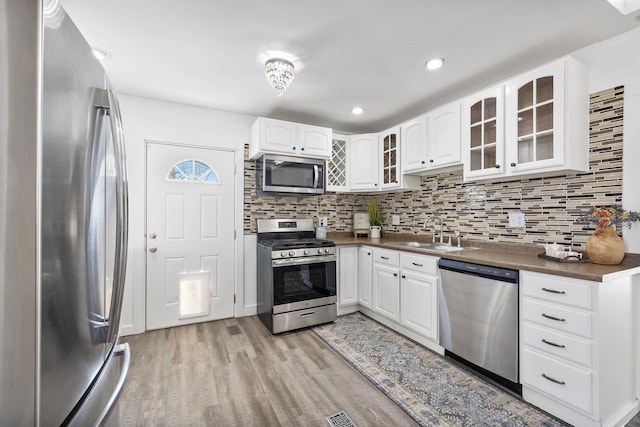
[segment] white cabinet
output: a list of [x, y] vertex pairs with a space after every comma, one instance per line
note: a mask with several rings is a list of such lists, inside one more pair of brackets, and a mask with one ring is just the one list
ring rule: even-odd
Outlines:
[[523, 386], [523, 398], [544, 410], [574, 425], [587, 426], [615, 425], [635, 404], [635, 377], [629, 374], [635, 367], [630, 344], [636, 337], [633, 321], [634, 308], [632, 277], [623, 277], [600, 283], [526, 271], [520, 272], [520, 379]]
[[[505, 84], [504, 113], [501, 112], [500, 87], [473, 96], [463, 102], [463, 116], [462, 127], [465, 156], [465, 180], [494, 178], [513, 179], [528, 176], [539, 176], [560, 173], [588, 171], [588, 107], [589, 99], [587, 66], [570, 57], [566, 57], [543, 66], [509, 80]], [[500, 122], [504, 118], [504, 144], [502, 147]], [[496, 127], [495, 136], [492, 127], [495, 121]], [[504, 147], [504, 161], [500, 151]], [[495, 139], [495, 162], [493, 157]], [[493, 102], [497, 103], [493, 112]]]
[[373, 249], [369, 247], [360, 247], [358, 254], [358, 303], [362, 306], [368, 308], [372, 308], [372, 279], [373, 257]]
[[373, 252], [374, 256], [373, 271], [373, 295], [372, 302], [374, 311], [396, 322], [400, 322], [400, 300], [399, 254], [395, 251], [390, 251], [382, 249], [374, 248]]
[[342, 309], [341, 314], [347, 312], [343, 309], [349, 306], [353, 306], [352, 311], [356, 311], [358, 302], [358, 247], [354, 246], [342, 246], [338, 248], [337, 296], [338, 302], [338, 309]]
[[440, 168], [461, 165], [460, 113], [460, 102], [453, 102], [431, 111], [426, 114], [401, 125], [402, 149], [402, 174], [416, 174], [425, 175], [437, 172]]
[[349, 169], [350, 179], [350, 189], [353, 191], [378, 191], [378, 160], [379, 154], [378, 133], [369, 134], [355, 135], [351, 136], [350, 149]]
[[379, 188], [382, 190], [387, 189], [391, 189], [400, 187], [400, 127], [395, 127], [380, 133], [379, 138], [380, 159], [379, 162]]
[[404, 123], [400, 126], [401, 144], [402, 169], [403, 173], [419, 172], [428, 169], [427, 138], [427, 116], [424, 115]]
[[437, 319], [438, 314], [437, 309], [438, 268], [437, 263], [438, 258], [407, 253], [400, 253], [401, 272], [400, 293], [401, 297], [400, 308], [400, 324], [427, 338], [437, 341], [438, 334]]
[[333, 134], [331, 152], [331, 156], [327, 163], [326, 191], [344, 192], [349, 190], [349, 173], [348, 162], [350, 158], [350, 140], [349, 136]]
[[329, 158], [331, 154], [331, 144], [332, 130], [328, 128], [296, 123], [262, 117], [259, 117], [252, 126], [249, 153], [250, 159], [255, 159], [265, 153], [293, 155], [304, 157]]
[[438, 168], [448, 166], [459, 165], [461, 161], [460, 120], [460, 102], [454, 102], [438, 108], [428, 113], [428, 127], [427, 148], [429, 168]]
[[462, 138], [464, 173], [464, 180], [495, 177], [503, 175], [505, 170], [504, 159], [504, 86], [498, 86], [468, 97], [462, 101]]

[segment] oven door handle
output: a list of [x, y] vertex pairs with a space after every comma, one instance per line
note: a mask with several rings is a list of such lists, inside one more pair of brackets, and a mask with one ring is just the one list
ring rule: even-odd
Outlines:
[[272, 260], [272, 266], [275, 267], [293, 266], [297, 265], [314, 264], [321, 263], [334, 262], [338, 259], [335, 254], [330, 255], [309, 257], [305, 257], [290, 259]]

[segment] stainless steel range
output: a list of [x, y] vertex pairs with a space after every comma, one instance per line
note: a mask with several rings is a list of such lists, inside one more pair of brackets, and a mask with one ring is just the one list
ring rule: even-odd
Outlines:
[[258, 238], [257, 253], [258, 317], [273, 334], [336, 320], [337, 315], [336, 300], [336, 250], [334, 242], [314, 238], [313, 219], [266, 219], [257, 221]]

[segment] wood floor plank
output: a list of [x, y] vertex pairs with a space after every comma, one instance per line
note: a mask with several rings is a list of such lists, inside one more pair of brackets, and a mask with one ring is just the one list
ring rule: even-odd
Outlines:
[[410, 417], [309, 330], [301, 330], [274, 336], [253, 316], [152, 331], [121, 339], [130, 344], [132, 355], [129, 376], [114, 416], [124, 426], [327, 426], [326, 416], [345, 410], [358, 426], [416, 426]]

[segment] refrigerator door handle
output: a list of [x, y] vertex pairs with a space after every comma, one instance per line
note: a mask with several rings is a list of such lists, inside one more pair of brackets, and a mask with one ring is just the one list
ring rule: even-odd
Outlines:
[[118, 334], [126, 271], [127, 249], [128, 234], [127, 230], [128, 220], [128, 196], [126, 163], [122, 122], [119, 105], [113, 90], [106, 89], [114, 148], [116, 172], [116, 197], [117, 201], [116, 246], [114, 280], [114, 287], [111, 302], [111, 312], [109, 316], [110, 325], [107, 335], [107, 342], [113, 342]]

